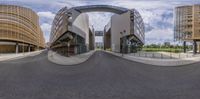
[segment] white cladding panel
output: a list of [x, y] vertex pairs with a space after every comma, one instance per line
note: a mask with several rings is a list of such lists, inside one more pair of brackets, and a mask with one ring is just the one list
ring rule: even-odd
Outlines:
[[76, 18], [72, 24], [72, 32], [76, 33], [86, 39], [86, 43], [89, 43], [89, 39], [88, 41], [89, 37], [88, 39], [89, 35], [89, 18], [87, 14], [83, 13], [84, 14], [81, 14]]
[[130, 11], [127, 11], [129, 12], [120, 15], [116, 15], [118, 14], [112, 16], [111, 19], [111, 47], [112, 51], [116, 52], [120, 52], [120, 39], [122, 36], [120, 33], [121, 32], [125, 31], [124, 30], [126, 31], [124, 35], [123, 33], [123, 36], [127, 35], [130, 35]]

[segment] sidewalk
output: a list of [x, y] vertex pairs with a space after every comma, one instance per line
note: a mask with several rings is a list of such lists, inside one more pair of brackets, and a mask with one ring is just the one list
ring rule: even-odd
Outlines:
[[56, 53], [57, 52], [49, 51], [48, 52], [48, 60], [54, 63], [61, 65], [74, 65], [82, 63], [88, 60], [90, 56], [92, 56], [93, 55], [95, 51], [91, 51], [78, 55], [67, 57], [61, 55]]
[[20, 53], [16, 54], [17, 53], [7, 54], [0, 54], [0, 61], [3, 61], [12, 60], [24, 58], [30, 56], [34, 56], [39, 54], [43, 52], [41, 51], [45, 51], [43, 50], [38, 50], [40, 51], [28, 52], [24, 53]]
[[124, 54], [124, 56], [122, 57], [122, 54], [121, 53], [117, 53], [108, 51], [104, 51], [106, 52], [116, 56], [121, 57], [129, 60], [142, 63], [151, 65], [160, 66], [178, 66], [190, 64], [198, 62], [200, 62], [200, 56], [196, 57], [198, 56], [186, 58], [176, 59], [160, 59], [152, 58], [142, 57], [134, 56], [130, 54]]

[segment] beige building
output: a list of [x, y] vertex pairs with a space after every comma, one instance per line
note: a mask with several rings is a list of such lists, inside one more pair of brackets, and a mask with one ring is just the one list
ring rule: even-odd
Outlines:
[[0, 5], [0, 53], [12, 53], [25, 52], [32, 51], [44, 48], [45, 44], [45, 42], [42, 31], [39, 25], [39, 18], [37, 14], [33, 11], [31, 9], [14, 5]]
[[193, 42], [193, 47], [194, 45], [193, 50], [195, 54], [200, 48], [200, 42], [199, 44], [200, 38], [200, 5], [190, 5], [188, 6], [180, 6], [175, 8], [175, 21], [174, 19], [175, 25], [175, 35], [174, 33], [175, 40], [179, 40], [184, 41], [184, 52], [186, 52], [185, 48], [186, 42]]

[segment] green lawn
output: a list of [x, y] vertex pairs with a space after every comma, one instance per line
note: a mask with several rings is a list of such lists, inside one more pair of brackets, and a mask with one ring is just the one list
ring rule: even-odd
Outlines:
[[178, 53], [183, 52], [183, 49], [177, 48], [143, 48], [142, 51], [151, 52], [171, 52]]

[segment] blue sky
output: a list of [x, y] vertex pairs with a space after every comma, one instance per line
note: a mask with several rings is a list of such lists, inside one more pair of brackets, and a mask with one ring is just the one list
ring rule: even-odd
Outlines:
[[[67, 6], [69, 8], [74, 6], [93, 5], [103, 4], [106, 5], [111, 5], [123, 7], [128, 8], [134, 8], [138, 10], [143, 18], [145, 25], [146, 30], [145, 37], [146, 44], [157, 43], [162, 43], [167, 41], [172, 42], [173, 42], [173, 11], [174, 7], [182, 5], [185, 5], [200, 4], [200, 0], [0, 0], [0, 3], [15, 4], [30, 8], [32, 9], [39, 15], [40, 19], [40, 24], [45, 36], [46, 42], [49, 40], [49, 37], [51, 25], [53, 19], [57, 11], [63, 7]], [[109, 22], [111, 14], [112, 16], [113, 14], [112, 13], [100, 12], [91, 12], [93, 13], [88, 13], [89, 15], [90, 21], [90, 25], [93, 25], [96, 30], [103, 30], [103, 27]]]

